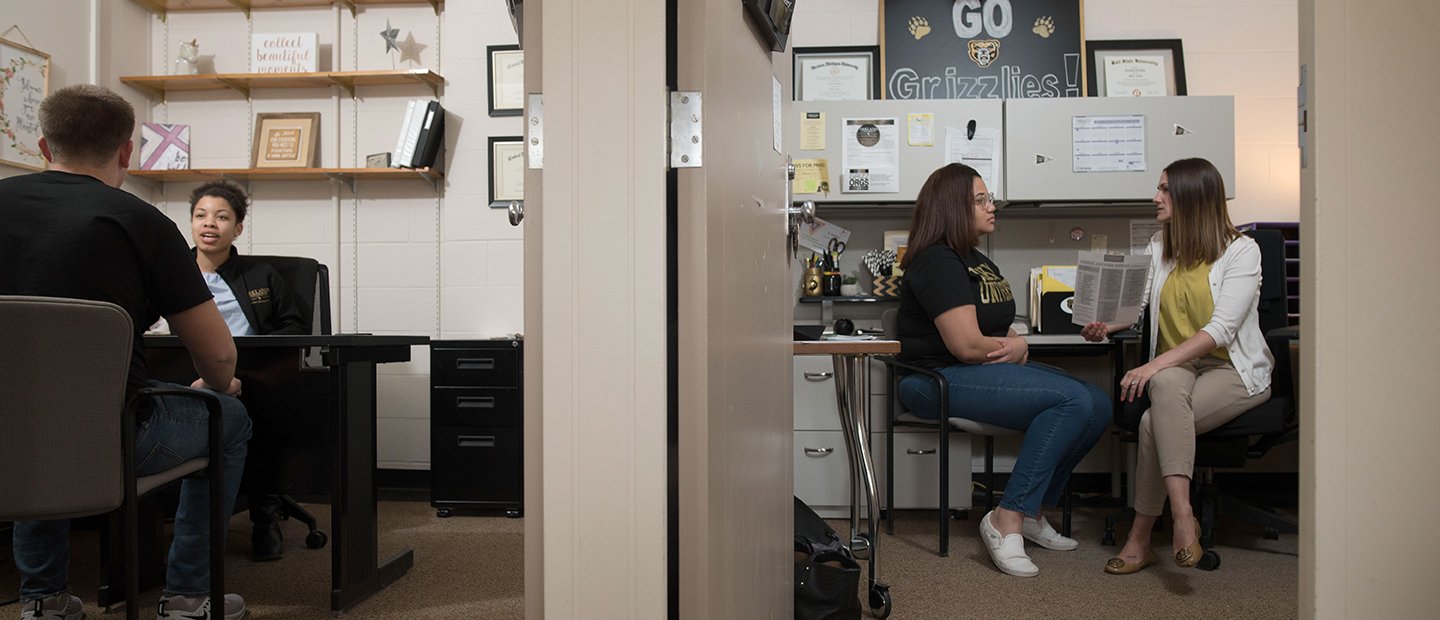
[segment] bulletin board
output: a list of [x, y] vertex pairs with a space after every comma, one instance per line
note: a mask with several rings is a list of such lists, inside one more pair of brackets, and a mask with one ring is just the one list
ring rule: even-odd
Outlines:
[[0, 39], [0, 163], [27, 169], [44, 170], [46, 163], [38, 148], [38, 140], [40, 136], [39, 117], [40, 103], [48, 93], [50, 55], [43, 52], [5, 39]]
[[1082, 97], [1085, 83], [1084, 70], [1083, 0], [956, 0], [950, 3], [937, 0], [882, 0], [881, 9], [885, 97], [889, 99], [932, 99]]

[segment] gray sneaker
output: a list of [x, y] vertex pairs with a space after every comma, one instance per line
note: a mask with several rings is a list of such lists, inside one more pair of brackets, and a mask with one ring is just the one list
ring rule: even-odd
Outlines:
[[[190, 597], [176, 596], [162, 596], [157, 609], [157, 620], [197, 620], [208, 619], [211, 607], [209, 596]], [[244, 599], [237, 594], [225, 594], [225, 620], [244, 620], [248, 614]]]
[[21, 620], [84, 620], [85, 616], [82, 603], [79, 597], [64, 592], [41, 599], [27, 601], [22, 607]]

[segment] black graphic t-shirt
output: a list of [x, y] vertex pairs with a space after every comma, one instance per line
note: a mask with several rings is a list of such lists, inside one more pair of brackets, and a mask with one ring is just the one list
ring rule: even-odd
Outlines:
[[963, 255], [943, 244], [936, 244], [921, 250], [906, 269], [901, 282], [897, 329], [902, 348], [899, 360], [930, 368], [938, 368], [964, 363], [954, 357], [945, 346], [934, 320], [946, 311], [965, 305], [974, 305], [980, 330], [985, 336], [1004, 337], [1015, 318], [1015, 301], [1010, 287], [993, 262], [977, 250], [971, 250]]

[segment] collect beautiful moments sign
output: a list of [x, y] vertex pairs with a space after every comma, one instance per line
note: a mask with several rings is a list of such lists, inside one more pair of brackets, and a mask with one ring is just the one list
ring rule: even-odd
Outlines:
[[255, 34], [252, 39], [252, 53], [253, 73], [304, 73], [317, 71], [318, 37], [316, 33], [282, 33], [278, 34]]

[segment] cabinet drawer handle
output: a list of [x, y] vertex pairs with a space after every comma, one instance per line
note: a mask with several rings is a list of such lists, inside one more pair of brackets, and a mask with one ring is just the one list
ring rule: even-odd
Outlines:
[[834, 376], [833, 372], [805, 372], [804, 375], [805, 379], [811, 381], [822, 381], [830, 379]]
[[834, 447], [825, 447], [819, 448], [805, 447], [803, 451], [807, 454], [820, 455], [826, 455], [834, 452]]
[[909, 448], [906, 452], [911, 455], [929, 455], [934, 454], [938, 451], [935, 449], [919, 449]]
[[485, 448], [494, 447], [496, 443], [495, 436], [472, 436], [462, 435], [457, 437], [457, 447], [470, 448], [480, 447]]
[[495, 409], [495, 397], [489, 397], [459, 396], [456, 400], [456, 404], [457, 408], [468, 409]]
[[495, 358], [457, 358], [457, 369], [462, 370], [493, 370], [495, 367]]

